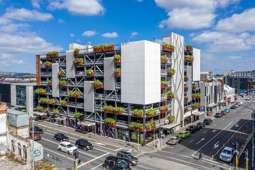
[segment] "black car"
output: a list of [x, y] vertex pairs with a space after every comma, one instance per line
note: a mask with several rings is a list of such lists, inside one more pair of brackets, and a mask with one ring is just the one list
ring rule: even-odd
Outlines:
[[203, 122], [205, 125], [209, 125], [214, 121], [211, 119], [207, 118], [206, 119], [205, 118]]
[[93, 145], [88, 141], [84, 139], [80, 139], [76, 140], [75, 144], [78, 148], [88, 150], [92, 150], [93, 149]]
[[43, 133], [43, 129], [37, 126], [35, 126], [29, 130], [34, 131], [34, 133], [44, 134]]
[[108, 156], [107, 158], [106, 156], [105, 162], [104, 160], [103, 166], [105, 169], [112, 170], [131, 170], [129, 163], [125, 160], [114, 156]]
[[119, 151], [118, 153], [117, 151], [117, 157], [120, 158], [127, 160], [132, 166], [133, 166], [137, 165], [138, 161], [137, 157], [133, 156], [130, 152], [123, 151]]
[[185, 131], [189, 131], [190, 133], [194, 133], [200, 129], [195, 125], [191, 125], [185, 129], [187, 130]]
[[68, 141], [69, 140], [68, 136], [64, 135], [66, 134], [60, 133], [56, 133], [54, 136], [54, 138], [58, 141]]
[[221, 113], [217, 112], [214, 117], [217, 118], [221, 118], [223, 115]]
[[198, 129], [201, 129], [205, 127], [205, 124], [202, 122], [198, 122], [196, 125]]

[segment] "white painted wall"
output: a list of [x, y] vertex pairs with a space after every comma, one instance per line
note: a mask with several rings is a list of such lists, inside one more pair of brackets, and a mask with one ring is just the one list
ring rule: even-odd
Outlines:
[[59, 71], [59, 65], [58, 63], [54, 63], [53, 65], [52, 63], [52, 96], [55, 97], [59, 97], [59, 79], [58, 75]]
[[33, 90], [33, 86], [29, 86], [31, 85], [27, 86], [26, 87], [26, 107], [28, 114], [32, 114], [33, 112], [33, 103], [34, 99], [33, 97], [34, 95]]
[[193, 49], [193, 81], [200, 81], [200, 56], [201, 58], [200, 54], [201, 56], [200, 52], [200, 49], [194, 48]]
[[6, 124], [7, 118], [6, 113], [0, 113], [0, 144], [6, 145], [7, 143], [7, 139], [6, 137], [7, 133], [7, 122]]
[[121, 56], [122, 54], [121, 63], [121, 102], [125, 103], [138, 104], [142, 104], [142, 105], [160, 102], [160, 44], [148, 41], [134, 41], [136, 42], [131, 42], [121, 45]]
[[16, 106], [16, 85], [15, 84], [11, 84], [11, 104], [12, 106]]

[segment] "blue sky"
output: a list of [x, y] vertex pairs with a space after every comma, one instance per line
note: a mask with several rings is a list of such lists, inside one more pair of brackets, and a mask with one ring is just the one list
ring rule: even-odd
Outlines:
[[84, 44], [89, 43], [95, 44], [108, 43], [114, 43], [118, 44], [127, 41], [144, 39], [161, 41], [162, 36], [175, 32], [184, 35], [186, 44], [192, 44], [196, 47], [202, 49], [201, 64], [202, 71], [213, 71], [219, 73], [231, 70], [246, 70], [255, 69], [255, 60], [254, 56], [255, 44], [255, 0], [0, 0], [0, 71], [31, 72], [35, 72], [35, 66], [34, 55], [43, 52], [54, 49], [63, 50], [67, 49], [69, 43], [76, 42]]

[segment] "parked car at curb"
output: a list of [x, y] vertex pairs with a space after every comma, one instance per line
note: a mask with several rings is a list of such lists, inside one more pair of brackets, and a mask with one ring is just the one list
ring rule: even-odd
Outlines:
[[198, 129], [199, 130], [205, 127], [205, 124], [202, 122], [198, 122], [196, 125]]
[[184, 131], [177, 132], [175, 136], [181, 139], [184, 139], [190, 136], [191, 135], [189, 131], [184, 130]]
[[86, 151], [94, 149], [93, 148], [93, 147], [92, 143], [91, 143], [85, 139], [78, 139], [77, 141], [76, 139], [75, 145], [80, 149], [85, 149]]
[[232, 162], [232, 160], [235, 154], [235, 150], [233, 148], [229, 147], [224, 147], [224, 148], [221, 152], [219, 156], [219, 159], [225, 162], [229, 162], [228, 163]]
[[187, 127], [186, 130], [187, 131], [191, 132], [189, 133], [194, 133], [200, 129], [195, 125], [191, 125]]
[[103, 167], [108, 170], [131, 170], [129, 163], [125, 160], [117, 157], [115, 156], [110, 156], [106, 157], [106, 158], [103, 164]]
[[34, 133], [38, 133], [43, 134], [43, 129], [37, 126], [32, 127], [34, 128], [30, 128], [31, 132], [33, 129]]
[[59, 144], [57, 149], [66, 153], [73, 155], [75, 151], [77, 151], [78, 148], [74, 145], [69, 142], [65, 141], [61, 142], [59, 143], [61, 144]]
[[203, 123], [206, 125], [210, 125], [213, 121], [213, 120], [209, 118], [205, 118], [207, 119], [204, 119]]
[[179, 138], [175, 136], [171, 136], [167, 141], [166, 144], [171, 145], [175, 145], [180, 142], [180, 138]]
[[223, 115], [221, 113], [217, 112], [214, 117], [217, 118], [221, 118]]
[[125, 160], [132, 166], [136, 166], [138, 162], [138, 161], [137, 157], [133, 156], [130, 152], [124, 151], [121, 151], [117, 152], [117, 157]]
[[60, 133], [56, 133], [54, 136], [54, 138], [58, 141], [68, 141], [69, 140], [68, 136], [64, 135], [66, 134]]

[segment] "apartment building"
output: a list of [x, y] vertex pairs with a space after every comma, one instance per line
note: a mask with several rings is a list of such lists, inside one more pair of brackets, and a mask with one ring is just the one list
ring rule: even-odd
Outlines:
[[[184, 121], [184, 111], [185, 107], [184, 102], [185, 87], [189, 85], [189, 93], [190, 107], [193, 101], [192, 96], [193, 89], [191, 84], [199, 82], [200, 76], [200, 51], [192, 48], [192, 62], [187, 62], [185, 52], [184, 37], [173, 32], [171, 35], [163, 38], [163, 44], [149, 41], [136, 41], [121, 44], [120, 49], [116, 49], [115, 45], [87, 46], [76, 45], [76, 44], [70, 46], [68, 51], [62, 53], [54, 52], [50, 52], [44, 55], [37, 55], [37, 88], [35, 91], [35, 111], [46, 113], [51, 120], [65, 125], [78, 128], [81, 130], [91, 131], [103, 135], [144, 144], [149, 142], [162, 134], [163, 129], [170, 129], [182, 126]], [[189, 80], [185, 81], [185, 74], [189, 75]], [[187, 68], [189, 64], [193, 68]]]

